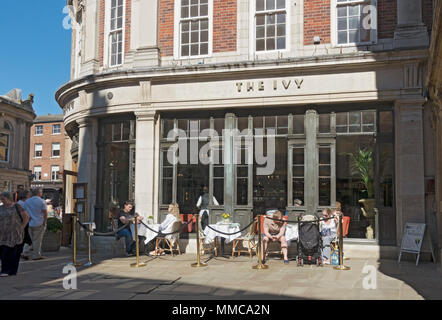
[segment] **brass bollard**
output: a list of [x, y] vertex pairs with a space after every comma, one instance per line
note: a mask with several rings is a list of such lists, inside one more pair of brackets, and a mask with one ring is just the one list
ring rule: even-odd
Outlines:
[[75, 212], [74, 214], [71, 214], [72, 218], [73, 237], [72, 241], [73, 253], [73, 258], [72, 263], [70, 263], [68, 264], [77, 267], [82, 266], [82, 264], [78, 263], [77, 262], [77, 232], [76, 232], [78, 216]]
[[258, 259], [258, 265], [253, 266], [252, 269], [264, 270], [269, 268], [269, 266], [262, 263], [262, 255], [264, 254], [262, 248], [262, 238], [261, 219], [262, 215], [258, 215], [257, 217], [258, 221]]
[[133, 268], [138, 268], [147, 266], [147, 264], [145, 263], [140, 263], [139, 248], [138, 228], [138, 216], [135, 216], [134, 225], [135, 230], [136, 246], [136, 263], [129, 265]]
[[197, 246], [197, 262], [192, 264], [191, 263], [191, 267], [205, 267], [209, 266], [205, 263], [202, 263], [201, 260], [200, 251], [200, 247], [199, 228], [199, 214], [196, 214], [196, 232], [197, 238], [196, 236]]
[[339, 216], [339, 249], [340, 261], [340, 265], [333, 268], [336, 270], [349, 270], [352, 268], [345, 266], [344, 267], [343, 260], [343, 231], [342, 216], [342, 212]]

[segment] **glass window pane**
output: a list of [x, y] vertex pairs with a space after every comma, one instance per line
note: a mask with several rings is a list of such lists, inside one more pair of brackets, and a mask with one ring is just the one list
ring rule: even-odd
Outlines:
[[204, 55], [208, 54], [208, 43], [203, 43], [202, 45], [201, 43], [200, 50], [200, 55]]
[[182, 25], [182, 31], [189, 31], [190, 29], [190, 23], [188, 22], [183, 22]]
[[267, 31], [266, 29], [267, 35], [267, 37], [271, 37], [275, 36], [275, 27], [274, 25], [270, 25], [266, 27]]
[[338, 30], [346, 30], [347, 28], [347, 19], [345, 18], [339, 18], [338, 21]]
[[331, 179], [329, 178], [320, 178], [319, 181], [319, 205], [322, 206], [330, 206], [331, 204]]
[[266, 37], [265, 36], [265, 27], [261, 26], [258, 26], [256, 29], [256, 37], [257, 39], [262, 38]]
[[266, 0], [266, 10], [271, 10], [275, 9], [275, 0]]
[[257, 26], [261, 26], [265, 25], [265, 16], [263, 15], [258, 15], [256, 18], [256, 24]]
[[264, 117], [262, 117], [256, 116], [258, 117], [253, 117], [253, 125], [254, 129], [259, 128], [263, 128], [264, 121]]
[[197, 44], [193, 45], [191, 45], [191, 55], [193, 56], [195, 55], [199, 55], [199, 45]]
[[284, 37], [278, 37], [277, 40], [277, 49], [280, 50], [285, 49], [286, 47], [286, 38]]
[[319, 150], [319, 164], [323, 164], [328, 165], [331, 163], [331, 151], [330, 147], [320, 147]]
[[304, 149], [303, 147], [301, 148], [294, 148], [293, 151], [293, 164], [296, 165], [304, 165]]
[[269, 38], [271, 39], [267, 39], [266, 42], [266, 50], [275, 50], [275, 39], [273, 38]]
[[265, 0], [256, 0], [256, 11], [262, 11], [266, 8], [264, 6], [265, 4]]
[[201, 35], [200, 41], [203, 42], [208, 42], [208, 31], [203, 31], [202, 30]]
[[221, 206], [222, 205], [224, 204], [224, 179], [215, 179], [213, 182], [214, 189], [213, 194], [215, 198]]
[[338, 7], [337, 11], [338, 13], [338, 17], [346, 17], [347, 15], [347, 7]]
[[358, 5], [352, 5], [348, 7], [349, 9], [349, 16], [358, 16], [359, 18], [360, 13], [359, 15], [359, 10], [360, 6]]
[[329, 133], [331, 132], [330, 121], [330, 114], [320, 114], [319, 117], [319, 133]]
[[198, 5], [193, 5], [195, 6], [191, 6], [190, 9], [190, 17], [198, 17], [199, 15], [198, 9], [199, 9]]
[[[297, 178], [293, 180], [293, 195], [294, 205], [297, 206], [303, 206], [305, 201], [304, 196], [304, 179], [299, 179]], [[301, 205], [297, 204], [300, 201], [302, 203]]]
[[286, 28], [285, 24], [281, 25], [278, 25], [277, 28], [277, 36], [285, 36], [286, 32]]
[[267, 14], [269, 15], [266, 15], [266, 23], [269, 25], [275, 24], [275, 15], [271, 14]]
[[189, 56], [189, 45], [183, 45], [181, 51], [181, 56]]
[[259, 51], [264, 51], [265, 49], [265, 40], [263, 39], [261, 40], [257, 40], [256, 43], [256, 50]]
[[285, 8], [286, 4], [284, 3], [287, 1], [283, 0], [277, 0], [277, 9], [281, 9]]
[[359, 29], [359, 17], [350, 17], [349, 20], [349, 29]]
[[183, 44], [188, 44], [189, 42], [189, 34], [188, 32], [184, 32], [183, 34], [182, 32], [182, 37], [181, 39]]
[[341, 31], [339, 32], [338, 33], [338, 43], [340, 44], [344, 44], [348, 42], [347, 37], [347, 32], [345, 31]]
[[294, 121], [293, 130], [293, 134], [304, 134], [305, 132], [305, 127], [304, 129], [305, 123], [305, 116], [303, 115], [294, 115], [293, 117]]
[[172, 203], [173, 181], [172, 179], [163, 179], [162, 184], [162, 204], [166, 204], [164, 205], [170, 204]]
[[247, 205], [248, 203], [248, 179], [246, 178], [238, 178], [237, 181], [237, 191], [236, 189], [237, 195], [237, 205]]
[[200, 16], [207, 16], [208, 14], [208, 5], [201, 5], [200, 12]]
[[359, 34], [358, 30], [352, 30], [354, 31], [349, 31], [349, 43], [355, 43], [359, 42]]
[[286, 15], [285, 13], [281, 13], [277, 15], [277, 23], [281, 24], [285, 24], [286, 20]]

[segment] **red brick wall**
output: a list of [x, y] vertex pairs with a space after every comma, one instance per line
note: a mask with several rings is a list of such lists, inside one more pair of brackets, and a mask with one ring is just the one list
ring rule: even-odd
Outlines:
[[125, 25], [125, 49], [125, 55], [130, 49], [131, 29], [131, 8], [132, 10], [131, 4], [132, 0], [126, 0]]
[[223, 52], [236, 51], [237, 47], [237, 0], [214, 0], [213, 19], [213, 52]]
[[162, 56], [173, 56], [174, 34], [174, 0], [159, 0], [158, 19], [158, 43], [161, 55]]
[[433, 21], [433, 0], [422, 0], [422, 17], [423, 23], [427, 26], [429, 34], [430, 33], [431, 33]]
[[386, 39], [394, 37], [394, 31], [396, 27], [397, 21], [397, 0], [378, 0], [378, 39]]
[[99, 49], [98, 47], [99, 52], [99, 56], [100, 66], [103, 66], [104, 56], [104, 35], [105, 15], [105, 0], [100, 0], [99, 7], [99, 22], [98, 20], [99, 28]]
[[[105, 48], [104, 47], [105, 25], [106, 13], [105, 0], [100, 0], [99, 7], [99, 19], [98, 23], [99, 31], [99, 45], [98, 52], [99, 56], [100, 66], [103, 66], [104, 62], [104, 52]], [[131, 4], [132, 0], [126, 0], [125, 17], [125, 30], [124, 49], [125, 54], [130, 50], [131, 24]]]
[[[42, 181], [51, 181], [51, 166], [59, 166], [61, 172], [63, 171], [64, 165], [64, 157], [65, 143], [64, 126], [63, 122], [53, 122], [51, 123], [37, 123], [31, 127], [30, 138], [30, 163], [29, 170], [34, 171], [34, 167], [38, 166], [42, 166]], [[60, 158], [52, 158], [52, 143], [60, 143]], [[42, 158], [34, 159], [35, 151], [35, 144], [42, 144]], [[52, 135], [52, 126], [55, 124], [61, 124], [61, 133], [56, 135]], [[39, 136], [35, 136], [35, 126], [43, 126], [43, 135]], [[47, 177], [43, 176], [47, 173]]]
[[331, 26], [330, 25], [331, 18], [330, 17], [330, 0], [304, 0], [304, 45], [310, 45], [314, 44], [314, 36], [319, 36], [321, 39], [321, 43], [330, 43]]

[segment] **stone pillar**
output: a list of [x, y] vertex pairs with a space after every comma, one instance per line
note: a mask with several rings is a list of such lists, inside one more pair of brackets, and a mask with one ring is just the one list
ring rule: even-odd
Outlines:
[[429, 45], [429, 37], [427, 29], [422, 20], [422, 0], [397, 0], [397, 24], [394, 36], [394, 44], [395, 48], [403, 48], [424, 47]]
[[407, 222], [412, 222], [425, 223], [425, 190], [424, 175], [423, 132], [423, 106], [424, 100], [421, 98], [401, 100], [396, 101], [395, 108], [395, 151], [396, 173], [395, 177], [396, 183], [396, 200], [397, 222], [397, 245], [400, 245], [404, 227]]
[[131, 43], [131, 51], [134, 51], [134, 67], [158, 66], [159, 62], [159, 50], [157, 40], [157, 26], [158, 0], [132, 0]]
[[308, 174], [305, 183], [306, 187], [305, 194], [305, 204], [308, 214], [316, 214], [316, 207], [319, 203], [319, 187], [317, 178], [319, 173], [318, 163], [319, 163], [317, 147], [316, 141], [317, 129], [317, 119], [318, 113], [314, 110], [309, 110], [306, 112], [305, 123], [305, 128], [308, 128], [306, 135], [306, 145], [305, 158], [306, 156], [305, 164]]
[[158, 145], [155, 127], [157, 119], [155, 111], [142, 111], [134, 113], [137, 117], [136, 132], [137, 136], [136, 143], [135, 185], [135, 206], [137, 213], [145, 217], [145, 218], [152, 215], [158, 220], [157, 204], [158, 200], [155, 196], [155, 184], [156, 170], [159, 170], [159, 168], [156, 157]]
[[84, 216], [84, 221], [95, 221], [95, 215], [94, 213], [95, 209], [97, 182], [96, 178], [97, 176], [97, 152], [96, 141], [98, 134], [98, 123], [96, 119], [90, 118], [83, 118], [77, 121], [79, 128], [79, 134], [78, 171], [78, 183], [88, 183], [88, 210], [87, 215]]
[[99, 26], [98, 20], [99, 10], [99, 6], [98, 8], [99, 1], [86, 1], [85, 8], [82, 13], [83, 15], [82, 23], [81, 27], [83, 28], [83, 48], [81, 49], [82, 55], [82, 64], [80, 76], [83, 76], [95, 73], [99, 69], [98, 46], [98, 33], [97, 33]]

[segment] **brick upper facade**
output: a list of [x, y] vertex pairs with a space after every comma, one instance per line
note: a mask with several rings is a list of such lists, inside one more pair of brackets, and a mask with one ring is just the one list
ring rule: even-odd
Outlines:
[[[45, 117], [37, 117], [35, 120], [30, 133], [30, 165], [29, 169], [34, 173], [34, 167], [41, 167], [41, 182], [51, 182], [51, 166], [59, 166], [60, 173], [63, 171], [64, 163], [65, 136], [64, 131], [64, 125], [63, 121], [46, 120], [41, 119]], [[60, 157], [52, 157], [52, 143], [60, 143]], [[35, 158], [35, 144], [42, 144], [42, 158]], [[60, 125], [60, 134], [53, 134], [53, 125], [57, 124]], [[36, 126], [43, 126], [43, 135], [36, 135]], [[62, 177], [60, 175], [59, 180], [61, 181]]]

